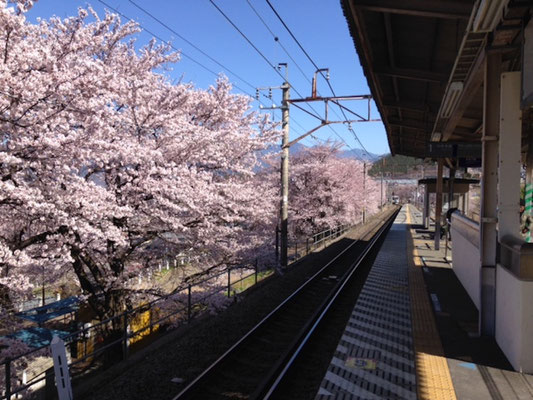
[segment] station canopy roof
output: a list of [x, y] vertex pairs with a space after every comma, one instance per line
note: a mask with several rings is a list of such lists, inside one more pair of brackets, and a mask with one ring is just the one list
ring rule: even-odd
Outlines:
[[[430, 141], [478, 142], [482, 132], [484, 62], [487, 51], [502, 51], [503, 71], [520, 70], [520, 48], [522, 23], [529, 14], [532, 2], [521, 0], [486, 0], [482, 2], [466, 0], [340, 0], [365, 75], [385, 126], [391, 153], [424, 158], [428, 156], [427, 148]], [[498, 15], [497, 28], [491, 32], [480, 32], [475, 22], [480, 3], [507, 3]], [[443, 101], [446, 97], [455, 98], [451, 101]]]
[[[453, 183], [453, 192], [456, 194], [463, 194], [469, 192], [469, 185], [474, 184], [479, 184], [480, 181], [478, 179], [458, 178], [454, 178]], [[424, 178], [418, 180], [418, 185], [425, 185], [429, 193], [436, 193], [437, 179], [435, 178]], [[446, 177], [443, 177], [443, 188], [442, 193], [449, 193], [449, 185], [450, 179]]]

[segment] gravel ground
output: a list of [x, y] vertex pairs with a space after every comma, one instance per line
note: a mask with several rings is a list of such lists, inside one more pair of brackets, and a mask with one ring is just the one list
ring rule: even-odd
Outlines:
[[[93, 378], [87, 379], [74, 387], [75, 398], [104, 400], [109, 399], [172, 399], [184, 386], [170, 381], [174, 378], [180, 378], [189, 381], [199, 374], [212, 362], [304, 281], [348, 244], [349, 240], [364, 239], [383, 215], [372, 217], [366, 225], [354, 228], [343, 237], [323, 250], [309, 255], [290, 268], [284, 276], [274, 275], [247, 291], [239, 301], [217, 316], [205, 316], [168, 334], [132, 356], [127, 360], [99, 374]], [[390, 209], [384, 213], [390, 215], [394, 210]]]

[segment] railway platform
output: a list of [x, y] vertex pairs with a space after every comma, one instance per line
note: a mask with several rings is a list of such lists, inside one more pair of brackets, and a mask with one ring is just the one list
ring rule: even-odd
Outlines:
[[533, 399], [533, 376], [515, 372], [493, 339], [478, 335], [477, 310], [451, 269], [451, 252], [448, 244], [443, 239], [440, 251], [433, 250], [433, 239], [428, 230], [422, 229], [422, 214], [411, 205], [406, 205], [398, 215], [386, 238], [369, 274], [320, 386], [316, 399], [459, 399]]

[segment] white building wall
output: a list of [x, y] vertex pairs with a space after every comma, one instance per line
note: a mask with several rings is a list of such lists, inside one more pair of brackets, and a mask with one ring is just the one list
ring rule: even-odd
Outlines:
[[533, 281], [520, 279], [510, 271], [498, 264], [496, 275], [496, 329], [495, 334], [497, 343], [505, 354], [515, 370], [526, 373], [533, 373]]

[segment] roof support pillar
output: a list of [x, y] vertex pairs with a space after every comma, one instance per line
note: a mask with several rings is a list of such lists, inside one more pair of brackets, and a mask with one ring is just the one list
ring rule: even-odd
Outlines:
[[424, 202], [423, 207], [424, 205], [423, 212], [423, 225], [424, 229], [428, 229], [429, 227], [430, 212], [429, 201], [429, 191], [428, 184], [424, 185]]
[[479, 334], [494, 336], [495, 328], [495, 281], [497, 246], [497, 230], [498, 180], [498, 150], [500, 110], [500, 92], [501, 52], [489, 52], [485, 60], [484, 81], [482, 156], [480, 235], [481, 286], [480, 291]]
[[[454, 165], [452, 169], [451, 167], [449, 171], [448, 192], [448, 210], [452, 208], [457, 207], [457, 203], [454, 200], [454, 184], [456, 172], [455, 164]], [[453, 162], [455, 163], [455, 160]]]
[[[531, 216], [533, 215], [533, 137], [529, 134], [528, 141], [528, 149], [526, 159], [526, 175], [525, 198], [525, 204], [524, 217]], [[531, 228], [526, 232], [526, 236], [525, 240], [528, 242], [532, 242]]]
[[435, 250], [440, 250], [440, 233], [441, 223], [442, 205], [443, 195], [442, 197], [443, 189], [443, 167], [444, 159], [440, 158], [438, 161], [437, 175], [436, 188], [436, 197], [435, 220], [435, 229], [434, 242]]
[[507, 72], [501, 74], [500, 119], [500, 135], [502, 140], [499, 141], [498, 200], [498, 238], [501, 242], [502, 236], [509, 235], [519, 237], [519, 210], [520, 188], [521, 150], [521, 141], [522, 127], [520, 101], [521, 79], [521, 72]]

